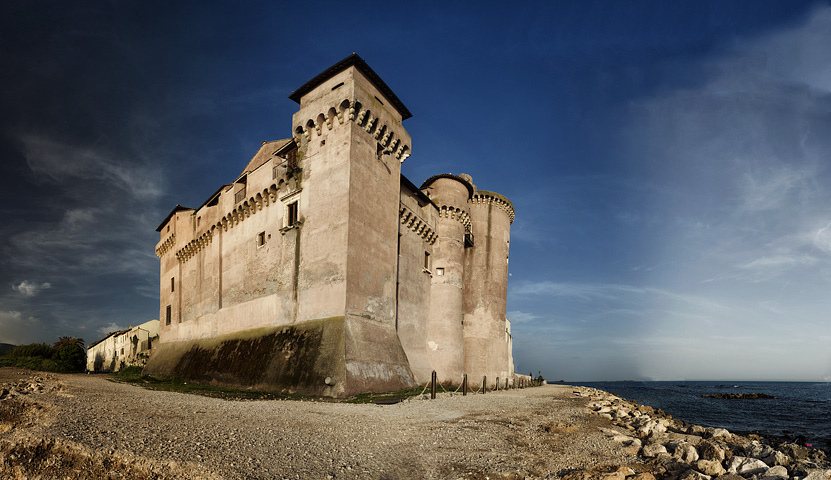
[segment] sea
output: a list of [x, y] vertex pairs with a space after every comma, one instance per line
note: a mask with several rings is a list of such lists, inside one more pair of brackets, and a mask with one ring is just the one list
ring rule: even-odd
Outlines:
[[[647, 382], [605, 382], [572, 384], [591, 387], [606, 391], [638, 403], [660, 409], [678, 419], [694, 424], [710, 427], [725, 428], [732, 432], [744, 434], [757, 433], [764, 436], [783, 437], [796, 443], [805, 444], [828, 451], [831, 447], [831, 382], [732, 382], [651, 381]], [[717, 393], [760, 393], [775, 396], [775, 399], [733, 400], [701, 397]]]

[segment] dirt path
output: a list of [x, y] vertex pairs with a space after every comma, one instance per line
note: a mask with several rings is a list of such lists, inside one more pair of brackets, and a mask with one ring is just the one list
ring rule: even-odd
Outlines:
[[0, 382], [7, 385], [22, 381], [41, 386], [42, 391], [8, 396], [0, 404], [0, 463], [0, 474], [22, 478], [161, 478], [309, 478], [403, 479], [408, 478], [489, 478], [494, 479], [559, 478], [570, 470], [602, 465], [632, 464], [637, 461], [599, 429], [610, 422], [587, 412], [586, 399], [574, 397], [571, 386], [550, 386], [466, 396], [444, 394], [434, 401], [418, 399], [387, 406], [297, 401], [235, 401], [144, 389], [109, 381], [108, 377], [89, 375], [36, 375], [0, 367]]

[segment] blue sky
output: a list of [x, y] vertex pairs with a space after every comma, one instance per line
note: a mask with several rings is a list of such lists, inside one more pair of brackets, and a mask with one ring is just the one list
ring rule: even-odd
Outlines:
[[175, 204], [197, 206], [241, 170], [263, 141], [288, 137], [295, 104], [286, 96], [310, 78], [354, 51], [363, 57], [414, 113], [404, 124], [413, 138], [413, 154], [404, 164], [404, 173], [417, 184], [436, 173], [469, 173], [479, 187], [511, 198], [518, 212], [512, 230], [508, 315], [513, 322], [516, 369], [568, 380], [660, 379], [831, 380], [831, 34], [830, 3], [748, 1], [601, 1], [421, 3], [412, 8], [388, 2], [247, 3], [181, 2], [4, 2], [0, 9], [0, 209], [6, 221], [0, 224], [0, 343], [51, 342], [63, 334], [94, 341], [111, 330], [158, 316], [156, 227]]

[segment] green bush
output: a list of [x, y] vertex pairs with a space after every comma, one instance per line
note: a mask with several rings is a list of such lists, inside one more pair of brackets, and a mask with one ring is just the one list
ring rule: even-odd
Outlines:
[[28, 357], [34, 357], [51, 358], [56, 354], [56, 349], [52, 346], [45, 343], [31, 343], [33, 344], [22, 345], [15, 347], [9, 351], [6, 355], [13, 358]]
[[55, 372], [83, 372], [86, 365], [86, 352], [82, 347], [76, 344], [64, 345], [59, 348], [43, 343], [34, 343], [32, 344], [18, 346], [9, 351], [6, 355], [0, 357], [0, 366], [13, 366], [35, 370]]
[[58, 350], [53, 358], [56, 360], [61, 371], [72, 372], [80, 372], [84, 371], [86, 364], [86, 354], [83, 348], [77, 345], [65, 345]]

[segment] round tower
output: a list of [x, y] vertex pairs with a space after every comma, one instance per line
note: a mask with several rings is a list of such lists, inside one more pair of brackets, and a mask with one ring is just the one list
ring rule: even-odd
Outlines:
[[472, 184], [465, 177], [448, 174], [430, 177], [421, 187], [440, 210], [437, 225], [438, 240], [434, 246], [432, 256], [425, 259], [425, 268], [431, 272], [430, 314], [427, 329], [427, 350], [431, 365], [436, 372], [439, 381], [457, 384], [462, 382], [465, 361], [463, 327], [463, 297], [465, 244], [470, 231], [470, 216], [468, 210], [468, 202], [474, 191]]
[[469, 211], [471, 220], [474, 246], [466, 251], [464, 293], [464, 325], [465, 371], [474, 379], [478, 380], [487, 375], [488, 385], [493, 385], [498, 376], [502, 385], [513, 373], [511, 369], [510, 335], [507, 330], [506, 307], [510, 226], [514, 218], [514, 207], [506, 197], [494, 192], [475, 190], [469, 201]]

